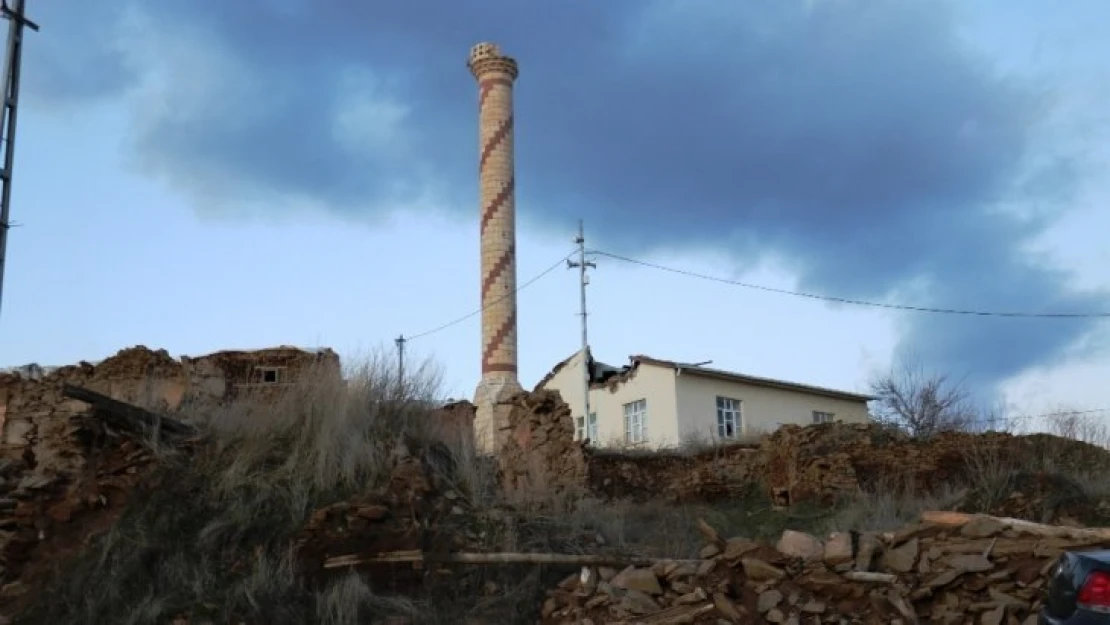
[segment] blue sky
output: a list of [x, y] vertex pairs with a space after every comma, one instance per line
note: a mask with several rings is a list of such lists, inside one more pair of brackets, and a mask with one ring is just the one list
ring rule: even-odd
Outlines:
[[[1110, 44], [1097, 31], [1110, 17], [1110, 5], [1100, 1], [923, 3], [823, 0], [732, 3], [711, 0], [530, 3], [482, 0], [473, 3], [264, 0], [90, 3], [29, 0], [29, 13], [44, 29], [27, 35], [11, 234], [0, 333], [0, 364], [60, 364], [103, 357], [135, 343], [165, 348], [175, 355], [283, 344], [332, 346], [348, 359], [444, 324], [478, 308], [476, 88], [464, 65], [469, 45], [491, 39], [517, 59], [518, 282], [524, 282], [571, 252], [576, 219], [584, 218], [590, 246], [652, 262], [779, 288], [910, 305], [1044, 312], [1110, 311], [1110, 224], [1106, 109]], [[865, 390], [868, 378], [901, 353], [914, 353], [931, 368], [962, 378], [982, 394], [1000, 392], [1015, 411], [1110, 407], [1110, 327], [1103, 321], [948, 317], [833, 305], [710, 283], [600, 257], [589, 288], [592, 344], [598, 357], [614, 363], [641, 353], [851, 390]], [[576, 275], [559, 268], [520, 293], [521, 379], [529, 387], [578, 345]], [[479, 323], [476, 317], [408, 344], [413, 358], [432, 357], [444, 367], [449, 393], [471, 396], [479, 373]]]

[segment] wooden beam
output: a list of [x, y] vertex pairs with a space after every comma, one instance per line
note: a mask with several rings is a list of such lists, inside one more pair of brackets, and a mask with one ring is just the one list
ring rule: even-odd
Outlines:
[[100, 414], [113, 424], [123, 429], [138, 431], [143, 428], [181, 436], [191, 436], [196, 434], [196, 430], [183, 422], [158, 414], [85, 388], [65, 383], [61, 392], [64, 397], [78, 400], [89, 404]]
[[926, 511], [921, 514], [921, 521], [928, 524], [946, 527], [959, 527], [977, 519], [986, 518], [998, 523], [1003, 527], [1022, 533], [1050, 538], [1058, 538], [1067, 540], [1103, 542], [1110, 541], [1110, 528], [1075, 528], [1042, 524], [1020, 519], [1004, 517], [996, 517], [988, 515], [945, 511]]
[[419, 550], [408, 550], [367, 554], [352, 554], [328, 558], [323, 565], [325, 569], [371, 564], [402, 563], [451, 563], [485, 565], [512, 564], [545, 564], [587, 566], [650, 566], [662, 562], [671, 562], [700, 564], [702, 560], [687, 560], [664, 558], [642, 558], [622, 556], [540, 553], [426, 553]]

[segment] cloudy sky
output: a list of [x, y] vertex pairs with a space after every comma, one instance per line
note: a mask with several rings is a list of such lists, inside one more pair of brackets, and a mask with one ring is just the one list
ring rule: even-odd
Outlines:
[[[918, 306], [1037, 313], [1110, 311], [1110, 180], [1106, 100], [1110, 96], [1109, 43], [1098, 31], [1110, 18], [1107, 2], [800, 0], [573, 0], [555, 3], [509, 1], [203, 0], [137, 1], [28, 0], [28, 12], [43, 28], [27, 35], [9, 254], [0, 326], [0, 364], [55, 364], [102, 358], [134, 343], [166, 348], [175, 355], [278, 344], [329, 345], [350, 359], [460, 318], [478, 308], [476, 87], [464, 64], [470, 45], [491, 39], [521, 63], [516, 97], [519, 282], [526, 282], [570, 253], [576, 221], [584, 218], [590, 248], [713, 276], [823, 295]], [[1100, 319], [1040, 319], [939, 315], [831, 304], [706, 281], [599, 256], [589, 289], [592, 347], [601, 359], [619, 363], [634, 352], [851, 390], [865, 390], [869, 376], [907, 352], [987, 395], [997, 392], [1018, 412], [1110, 407], [1110, 324]], [[521, 378], [528, 387], [578, 346], [576, 275], [559, 267], [520, 293]], [[450, 393], [471, 396], [480, 369], [477, 316], [409, 342], [412, 358], [433, 358], [444, 367]]]

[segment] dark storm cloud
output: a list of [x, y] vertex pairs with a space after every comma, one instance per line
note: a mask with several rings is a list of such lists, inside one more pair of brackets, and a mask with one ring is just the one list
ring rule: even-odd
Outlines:
[[[1061, 285], [1067, 277], [1034, 265], [1020, 254], [1021, 245], [1043, 230], [1045, 219], [1021, 221], [994, 210], [1020, 190], [1037, 189], [1039, 204], [1065, 203], [1077, 180], [1067, 161], [1049, 161], [1035, 184], [1029, 182], [1031, 155], [1045, 155], [1036, 131], [1047, 109], [1044, 97], [997, 75], [958, 40], [947, 4], [864, 0], [727, 2], [622, 0], [557, 2], [407, 0], [403, 2], [219, 0], [159, 2], [153, 27], [166, 33], [195, 27], [245, 69], [255, 99], [227, 97], [213, 89], [208, 105], [151, 118], [136, 141], [146, 166], [183, 186], [204, 187], [214, 171], [254, 189], [316, 197], [339, 211], [366, 211], [429, 186], [467, 210], [476, 210], [475, 86], [464, 65], [467, 49], [480, 40], [494, 40], [522, 63], [517, 95], [518, 207], [536, 221], [565, 224], [584, 215], [596, 244], [640, 255], [657, 246], [730, 249], [740, 262], [774, 250], [795, 261], [806, 289], [850, 297], [879, 299], [911, 280], [928, 280], [932, 305], [1031, 310], [1104, 308], [1106, 297], [1069, 295]], [[1090, 328], [1086, 322], [964, 319], [915, 316], [905, 318], [903, 346], [927, 357], [931, 364], [987, 385], [1055, 356]], [[344, 150], [331, 133], [340, 85], [352, 67], [373, 70], [390, 96], [411, 109], [400, 127], [404, 150], [388, 141], [378, 153]], [[100, 60], [84, 68], [91, 75], [107, 67], [108, 84], [123, 83], [111, 70], [123, 64]], [[91, 48], [77, 56], [95, 59], [102, 51]]]
[[84, 103], [93, 98], [116, 94], [127, 85], [131, 77], [115, 47], [109, 25], [121, 17], [119, 4], [82, 2], [46, 2], [42, 3], [27, 3], [26, 16], [44, 29], [38, 32], [25, 31], [23, 63], [24, 70], [20, 83], [28, 93], [47, 103]]

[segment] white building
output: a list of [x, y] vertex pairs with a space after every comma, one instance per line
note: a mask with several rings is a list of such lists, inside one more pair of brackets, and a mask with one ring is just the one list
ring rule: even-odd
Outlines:
[[[870, 419], [867, 403], [875, 398], [867, 395], [747, 375], [642, 356], [631, 356], [629, 365], [619, 368], [608, 366], [578, 352], [558, 365], [538, 384], [537, 389], [558, 390], [571, 409], [579, 438], [587, 438], [596, 445], [640, 445], [652, 447], [672, 446], [689, 441], [727, 440], [770, 432], [785, 424], [803, 425], [826, 422], [866, 422]], [[588, 360], [591, 374], [589, 387], [590, 415], [585, 419], [583, 397], [586, 385], [583, 360]]]

